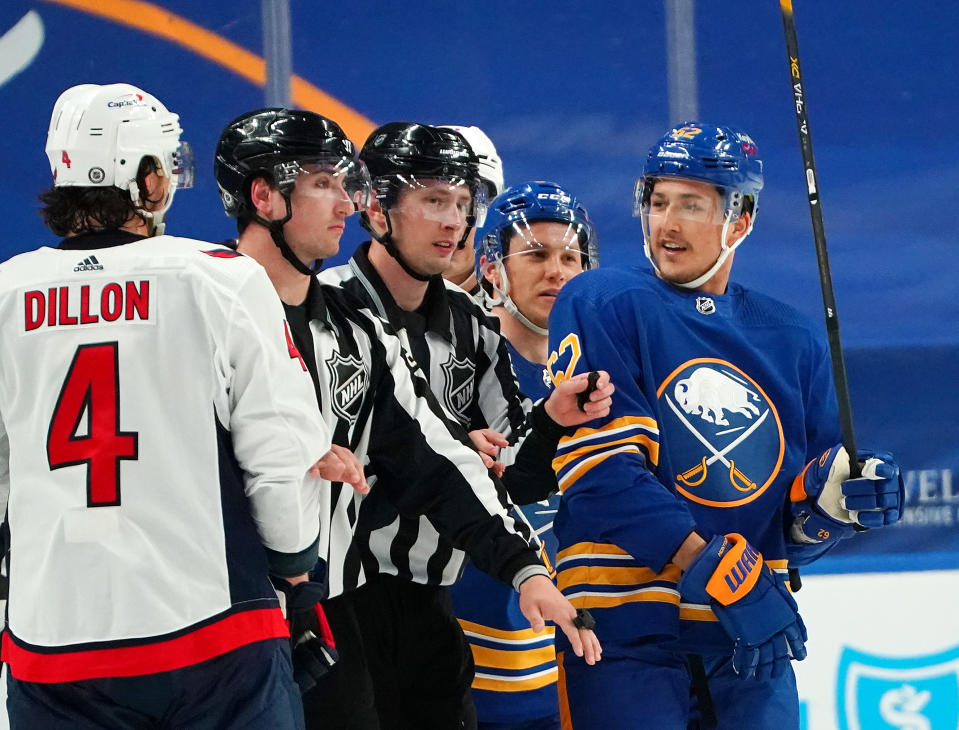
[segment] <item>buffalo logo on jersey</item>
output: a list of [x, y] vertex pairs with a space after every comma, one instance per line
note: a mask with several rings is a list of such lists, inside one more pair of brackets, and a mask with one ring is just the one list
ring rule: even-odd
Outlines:
[[945, 651], [931, 655], [890, 657], [869, 654], [845, 647], [840, 657], [837, 684], [840, 730], [851, 730], [861, 728], [894, 728], [922, 730], [959, 727], [959, 645]]
[[331, 377], [331, 406], [336, 415], [352, 424], [357, 420], [363, 396], [367, 388], [368, 376], [361, 360], [355, 356], [345, 357], [339, 353], [335, 353], [333, 357], [325, 362]]
[[671, 464], [675, 488], [688, 499], [701, 504], [717, 507], [736, 507], [753, 501], [765, 492], [781, 469], [785, 446], [781, 422], [775, 406], [754, 380], [730, 362], [712, 358], [690, 360], [674, 370], [657, 389], [660, 417], [661, 442], [668, 451], [669, 459], [659, 462]]
[[468, 411], [473, 400], [474, 386], [474, 367], [469, 361], [456, 359], [455, 355], [451, 354], [449, 360], [441, 366], [444, 377], [444, 384], [443, 397], [446, 408], [451, 413], [464, 425], [470, 421]]

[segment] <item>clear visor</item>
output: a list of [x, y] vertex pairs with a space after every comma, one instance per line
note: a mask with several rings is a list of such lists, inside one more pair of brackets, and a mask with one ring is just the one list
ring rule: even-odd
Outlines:
[[[596, 234], [591, 224], [571, 221], [529, 221], [521, 218], [503, 231], [503, 260], [524, 256], [544, 264], [554, 262], [561, 267], [577, 273], [583, 270], [594, 268], [598, 265], [598, 247]], [[487, 261], [492, 261], [495, 257], [487, 254]]]
[[690, 188], [674, 190], [667, 188], [656, 188], [657, 178], [639, 179], [635, 182], [633, 199], [633, 217], [641, 217], [646, 221], [650, 218], [662, 220], [668, 216], [681, 220], [709, 224], [722, 225], [727, 219], [734, 221], [738, 218], [742, 203], [742, 196], [735, 192], [731, 194], [724, 189], [705, 185], [697, 189]]
[[485, 185], [479, 181], [471, 182], [459, 177], [419, 179], [413, 176], [399, 176], [398, 180], [401, 186], [401, 193], [392, 209], [411, 217], [419, 218], [462, 227], [480, 227], [485, 220], [487, 208], [487, 195]]
[[167, 164], [175, 184], [176, 189], [192, 188], [194, 183], [195, 168], [194, 165], [194, 156], [191, 144], [185, 141], [180, 141], [175, 151], [171, 154]]
[[280, 163], [274, 167], [274, 177], [280, 188], [291, 190], [300, 181], [299, 192], [315, 197], [351, 203], [357, 213], [368, 209], [372, 196], [372, 183], [365, 164], [361, 161], [345, 157], [337, 160], [299, 160]]

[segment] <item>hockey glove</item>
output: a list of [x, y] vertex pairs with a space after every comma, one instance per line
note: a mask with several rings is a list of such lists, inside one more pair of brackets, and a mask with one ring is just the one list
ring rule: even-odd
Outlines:
[[736, 642], [732, 662], [734, 670], [742, 680], [754, 676], [760, 681], [779, 676], [787, 667], [791, 657], [801, 661], [806, 656], [805, 643], [807, 634], [795, 602], [783, 583], [764, 562], [762, 555], [739, 534], [713, 537], [683, 576], [678, 586], [684, 601], [710, 606], [728, 635]]
[[862, 477], [850, 480], [849, 457], [843, 446], [837, 445], [809, 463], [793, 483], [790, 495], [793, 517], [791, 536], [793, 541], [800, 544], [814, 544], [832, 542], [851, 536], [857, 529], [880, 527], [893, 524], [901, 518], [904, 504], [904, 486], [900, 471], [891, 454], [884, 452], [859, 451]]
[[282, 579], [270, 576], [274, 586], [285, 597], [285, 611], [290, 630], [294, 678], [302, 694], [308, 693], [326, 675], [339, 658], [335, 648], [335, 641], [320, 600], [325, 597], [326, 589], [322, 584], [311, 581], [294, 584]]

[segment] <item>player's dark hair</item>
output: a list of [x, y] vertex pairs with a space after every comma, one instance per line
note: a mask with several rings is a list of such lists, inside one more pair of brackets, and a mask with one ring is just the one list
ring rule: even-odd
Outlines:
[[[135, 207], [128, 191], [113, 187], [55, 186], [37, 195], [42, 205], [40, 212], [46, 226], [58, 236], [106, 230], [116, 230], [135, 217], [146, 223], [146, 219]], [[145, 155], [141, 160], [136, 177], [142, 203], [161, 203], [161, 199], [153, 200], [148, 198], [145, 182], [146, 175], [159, 169], [153, 157]]]

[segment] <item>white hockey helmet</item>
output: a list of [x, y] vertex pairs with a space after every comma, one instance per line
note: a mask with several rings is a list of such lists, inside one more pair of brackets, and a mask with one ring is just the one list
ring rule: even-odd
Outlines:
[[479, 128], [475, 126], [439, 125], [445, 128], [451, 129], [459, 133], [466, 139], [479, 161], [480, 175], [490, 188], [488, 192], [488, 197], [490, 201], [504, 190], [504, 175], [501, 160], [493, 143], [487, 135]]
[[159, 174], [171, 177], [167, 199], [160, 210], [149, 212], [141, 210], [153, 223], [157, 233], [162, 232], [162, 219], [171, 202], [175, 188], [191, 187], [193, 182], [193, 158], [189, 144], [180, 140], [181, 129], [177, 117], [153, 96], [129, 84], [118, 83], [106, 85], [84, 84], [70, 88], [61, 94], [53, 109], [45, 150], [51, 166], [55, 186], [114, 187], [128, 191], [139, 210], [141, 202], [136, 179], [141, 159], [146, 156], [153, 157]]

